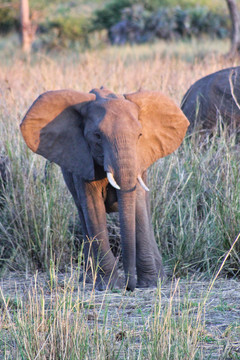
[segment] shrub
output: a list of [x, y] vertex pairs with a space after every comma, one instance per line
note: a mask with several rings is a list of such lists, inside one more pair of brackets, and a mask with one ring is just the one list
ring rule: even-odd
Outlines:
[[71, 47], [71, 45], [75, 45], [77, 43], [81, 43], [85, 46], [88, 45], [88, 37], [90, 25], [88, 18], [82, 15], [73, 14], [71, 12], [67, 13], [59, 13], [52, 19], [48, 19], [44, 22], [39, 25], [38, 38], [35, 44], [35, 48], [44, 47], [50, 49], [54, 48]]
[[56, 29], [57, 31], [58, 37], [62, 39], [78, 40], [82, 39], [86, 37], [88, 32], [88, 22], [86, 18], [82, 16], [76, 17], [67, 17], [61, 16], [63, 17], [59, 17], [52, 22], [50, 24], [50, 29]]
[[49, 32], [53, 31], [56, 36], [61, 44], [64, 45], [68, 40], [71, 41], [82, 41], [87, 42], [88, 33], [89, 29], [89, 24], [88, 19], [83, 16], [59, 16], [51, 22], [49, 24]]
[[0, 34], [4, 35], [16, 29], [19, 24], [17, 10], [12, 7], [8, 6], [10, 7], [5, 7], [1, 8], [0, 6]]
[[[228, 35], [228, 29], [227, 16], [211, 12], [205, 7], [196, 7], [187, 9], [183, 9], [179, 6], [175, 8], [162, 7], [155, 11], [151, 12], [147, 11], [142, 5], [131, 5], [130, 7], [122, 8], [118, 16], [119, 20], [121, 15], [121, 20], [111, 26], [115, 18], [109, 16], [107, 7], [101, 11], [102, 17], [94, 20], [96, 29], [105, 27], [108, 31], [111, 42], [115, 44], [123, 44], [127, 42], [133, 43], [134, 42], [139, 43], [148, 41], [156, 38], [165, 39], [172, 39], [181, 37], [200, 36], [204, 34], [209, 34], [213, 37], [223, 37]], [[105, 16], [108, 22], [105, 23]]]
[[127, 7], [131, 6], [131, 0], [122, 0], [120, 1], [116, 0], [112, 0], [111, 2], [107, 4], [104, 8], [96, 11], [92, 21], [93, 26], [93, 30], [111, 29], [110, 28], [110, 27], [118, 22], [121, 18], [122, 10]]

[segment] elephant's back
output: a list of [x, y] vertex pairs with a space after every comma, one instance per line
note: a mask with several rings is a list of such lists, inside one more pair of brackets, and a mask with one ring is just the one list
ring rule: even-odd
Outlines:
[[190, 123], [189, 131], [192, 132], [194, 129], [199, 130], [212, 130], [216, 125], [218, 121], [233, 127], [240, 127], [240, 66], [238, 67], [224, 69], [202, 78], [194, 83], [185, 94], [182, 100], [181, 106], [182, 110]]

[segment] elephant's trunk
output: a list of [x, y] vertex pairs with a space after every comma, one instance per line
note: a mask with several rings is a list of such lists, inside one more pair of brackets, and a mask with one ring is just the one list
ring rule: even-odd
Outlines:
[[114, 143], [109, 143], [109, 147], [107, 147], [104, 156], [104, 168], [107, 173], [108, 180], [112, 186], [118, 190], [128, 191], [133, 190], [136, 186], [138, 174], [137, 171], [137, 155], [136, 150], [132, 144], [125, 141], [121, 138], [116, 138], [118, 139], [114, 139]]
[[[109, 160], [107, 168], [112, 174], [115, 182], [121, 189], [117, 189], [118, 207], [119, 211], [120, 227], [123, 261], [123, 265], [126, 278], [126, 282], [128, 290], [133, 290], [136, 286], [136, 279], [135, 275], [136, 269], [136, 234], [135, 223], [136, 201], [136, 187], [138, 174], [137, 163], [137, 155], [132, 146], [127, 146], [127, 142], [122, 142], [124, 146], [115, 147], [116, 151], [111, 157]], [[112, 185], [116, 188], [114, 181]], [[110, 179], [112, 181], [111, 176]]]

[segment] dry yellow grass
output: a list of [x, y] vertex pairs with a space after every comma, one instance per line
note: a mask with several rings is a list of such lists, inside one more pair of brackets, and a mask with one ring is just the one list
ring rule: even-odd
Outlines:
[[[3, 98], [7, 107], [12, 107], [12, 111], [18, 111], [20, 118], [28, 106], [40, 93], [51, 89], [70, 88], [87, 92], [93, 88], [103, 85], [117, 92], [122, 93], [134, 91], [141, 87], [151, 90], [160, 90], [169, 95], [179, 103], [184, 93], [193, 82], [202, 76], [234, 64], [233, 62], [226, 60], [222, 55], [228, 50], [228, 42], [218, 41], [212, 45], [207, 39], [200, 42], [193, 41], [189, 43], [156, 43], [158, 44], [118, 48], [106, 48], [102, 50], [94, 50], [83, 53], [59, 53], [55, 55], [35, 54], [29, 63], [21, 59], [21, 56], [15, 58], [16, 60], [9, 59], [10, 65], [2, 65], [0, 75], [1, 87], [4, 94]], [[210, 46], [212, 51], [206, 56]]]

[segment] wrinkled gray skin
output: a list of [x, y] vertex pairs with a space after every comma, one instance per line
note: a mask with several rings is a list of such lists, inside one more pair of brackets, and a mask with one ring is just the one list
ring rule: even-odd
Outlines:
[[181, 108], [191, 124], [188, 129], [188, 133], [192, 133], [193, 131], [197, 131], [210, 133], [216, 128], [217, 124], [223, 127], [227, 126], [232, 131], [240, 130], [240, 67], [232, 67], [216, 72], [198, 80], [191, 86], [182, 99]]
[[[93, 254], [92, 259], [98, 259], [99, 265], [96, 284], [97, 290], [104, 290], [106, 286], [119, 288], [123, 287], [118, 275], [116, 260], [110, 248], [106, 222], [106, 209], [108, 213], [120, 210], [119, 212], [121, 227], [121, 233], [123, 258], [123, 264], [126, 276], [127, 289], [133, 291], [135, 287], [153, 287], [157, 285], [158, 277], [164, 276], [161, 257], [154, 236], [152, 228], [149, 206], [149, 197], [139, 184], [135, 185], [137, 190], [131, 192], [117, 191], [110, 185], [106, 179], [103, 169], [95, 165], [96, 173], [98, 177], [98, 181], [88, 182], [84, 181], [81, 177], [73, 174], [62, 169], [63, 176], [77, 206], [84, 234], [86, 239], [84, 249], [85, 259], [88, 259], [89, 249], [91, 243], [87, 240], [93, 237], [92, 248]], [[91, 270], [86, 267], [86, 270], [89, 276], [86, 280], [91, 280]], [[137, 284], [135, 274], [135, 259], [136, 257]], [[135, 226], [136, 228], [136, 246], [134, 240]], [[116, 168], [123, 166], [116, 163]], [[123, 181], [119, 181], [118, 183], [123, 185]], [[98, 245], [101, 240], [101, 246]]]
[[[119, 279], [116, 260], [110, 248], [106, 220], [106, 212], [119, 211], [123, 258], [123, 265], [128, 289], [132, 290], [136, 287], [153, 287], [157, 285], [158, 278], [164, 276], [161, 257], [154, 236], [151, 221], [149, 199], [148, 193], [136, 182], [137, 168], [137, 155], [136, 146], [141, 134], [141, 126], [137, 119], [138, 111], [135, 104], [131, 104], [131, 121], [129, 121], [130, 112], [124, 113], [124, 108], [121, 109], [121, 122], [113, 121], [113, 117], [119, 116], [119, 106], [116, 101], [116, 109], [111, 103], [111, 111], [110, 115], [107, 107], [109, 102], [99, 96], [95, 102], [91, 102], [81, 109], [82, 116], [87, 119], [84, 128], [84, 135], [90, 147], [91, 154], [94, 160], [96, 181], [87, 182], [80, 176], [67, 171], [62, 168], [64, 179], [72, 195], [77, 206], [85, 238], [84, 255], [87, 260], [90, 252], [88, 239], [95, 239], [92, 243], [92, 259], [98, 259], [99, 265], [96, 283], [97, 290], [104, 290], [107, 285], [111, 287], [122, 287], [123, 285]], [[106, 175], [107, 170], [113, 173], [115, 179], [122, 191], [116, 191], [108, 182]], [[86, 271], [91, 276], [91, 271], [87, 266]], [[146, 183], [146, 173], [142, 176]], [[136, 232], [136, 245], [135, 242], [135, 230]], [[137, 276], [137, 284], [136, 280], [135, 271]]]
[[[123, 286], [119, 279], [116, 260], [110, 248], [106, 220], [106, 211], [109, 213], [119, 211], [121, 238], [125, 240], [121, 243], [123, 255], [123, 265], [126, 276], [127, 289], [132, 290], [136, 287], [152, 287], [157, 286], [158, 276], [163, 277], [162, 260], [155, 240], [151, 223], [149, 200], [149, 195], [135, 180], [134, 162], [137, 159], [132, 159], [131, 150], [131, 144], [129, 143], [126, 148], [120, 142], [119, 146], [106, 166], [114, 169], [115, 178], [121, 189], [124, 189], [124, 182], [132, 183], [132, 190], [136, 187], [136, 191], [117, 191], [108, 183], [103, 167], [103, 162], [101, 158], [95, 158], [95, 173], [98, 180], [96, 181], [87, 182], [79, 176], [62, 169], [64, 179], [73, 197], [77, 207], [82, 226], [83, 232], [85, 237], [84, 254], [85, 259], [88, 259], [89, 251], [89, 239], [94, 239], [91, 246], [93, 253], [92, 259], [98, 259], [99, 265], [96, 286], [98, 290], [104, 290], [107, 285], [119, 288]], [[102, 146], [104, 153], [110, 145], [106, 142], [96, 144], [96, 146]], [[116, 153], [123, 153], [127, 154], [119, 160], [116, 157]], [[134, 259], [136, 258], [137, 284], [136, 284]], [[124, 179], [124, 172], [134, 175]], [[135, 231], [136, 229], [136, 246], [133, 240]], [[86, 269], [91, 277], [91, 270]], [[146, 174], [143, 178], [146, 184]], [[101, 240], [101, 246], [98, 245]]]
[[91, 268], [97, 272], [96, 288], [100, 290], [110, 287], [122, 287], [117, 268], [117, 262], [110, 248], [106, 220], [106, 212], [119, 211], [122, 255], [126, 286], [130, 291], [137, 287], [153, 287], [157, 285], [158, 279], [164, 275], [161, 257], [154, 236], [151, 221], [148, 190], [142, 181], [146, 181], [146, 169], [158, 159], [171, 153], [181, 144], [189, 123], [180, 109], [169, 99], [159, 92], [140, 91], [133, 94], [118, 95], [112, 94], [108, 89], [93, 89], [90, 93], [81, 93], [70, 90], [63, 90], [46, 92], [38, 97], [27, 112], [21, 124], [21, 131], [28, 146], [35, 152], [56, 163], [61, 167], [64, 178], [77, 206], [85, 238], [84, 246], [87, 280], [91, 280]]

